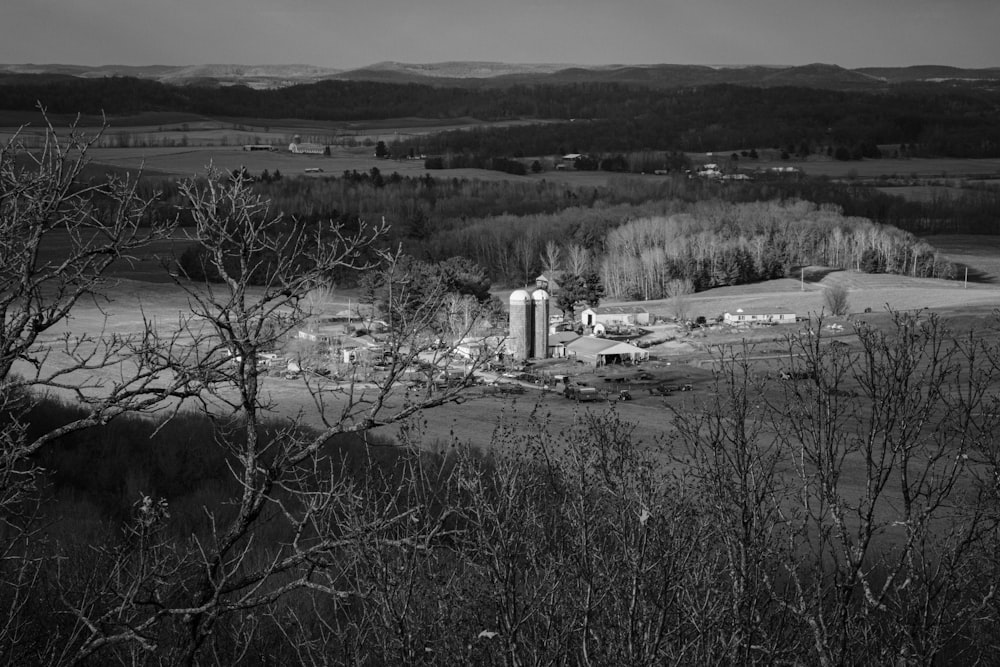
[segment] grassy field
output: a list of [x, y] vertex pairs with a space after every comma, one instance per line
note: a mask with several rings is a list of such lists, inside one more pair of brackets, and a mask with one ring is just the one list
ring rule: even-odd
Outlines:
[[[306, 168], [320, 167], [326, 173], [339, 174], [346, 170], [366, 171], [374, 166], [387, 173], [395, 171], [403, 175], [424, 175], [423, 160], [386, 161], [373, 158], [373, 144], [378, 141], [388, 142], [439, 132], [486, 126], [493, 127], [558, 122], [541, 120], [486, 123], [470, 118], [442, 120], [436, 119], [402, 118], [344, 122], [322, 122], [291, 119], [215, 118], [179, 113], [149, 113], [112, 119], [101, 143], [91, 154], [97, 163], [134, 170], [141, 168], [179, 177], [202, 173], [207, 164], [230, 170], [245, 166], [251, 173], [278, 169], [287, 174], [302, 174]], [[875, 179], [881, 177], [938, 181], [937, 188], [961, 185], [961, 179], [1000, 179], [1000, 159], [870, 159], [844, 162], [815, 156], [805, 160], [743, 160], [738, 165], [743, 171], [775, 167], [797, 167], [807, 174], [841, 178]], [[606, 185], [610, 174], [601, 172], [548, 171], [523, 177], [476, 169], [430, 171], [439, 178], [519, 179], [545, 179], [583, 187]], [[0, 112], [0, 141], [7, 141], [17, 131], [27, 141], [39, 141], [45, 130], [38, 113]], [[292, 155], [285, 150], [293, 135], [301, 136], [303, 140], [331, 145], [331, 157]], [[904, 189], [891, 188], [902, 196], [916, 198], [932, 196], [923, 183]], [[101, 126], [99, 117], [81, 117], [79, 127], [88, 134], [95, 134]], [[274, 144], [279, 152], [243, 152], [242, 144]], [[75, 119], [58, 115], [50, 119], [57, 129], [66, 127]], [[700, 154], [691, 155], [695, 163], [722, 159], [722, 153], [713, 159]]]
[[[303, 173], [306, 168], [320, 167], [327, 173], [338, 175], [346, 170], [366, 171], [376, 166], [385, 173], [397, 172], [405, 176], [420, 176], [428, 173], [439, 178], [477, 178], [485, 180], [537, 180], [544, 179], [581, 187], [604, 186], [614, 174], [596, 171], [548, 171], [519, 177], [500, 172], [479, 169], [425, 170], [423, 160], [387, 160], [374, 158], [372, 147], [331, 146], [331, 156], [292, 155], [281, 147], [278, 152], [244, 152], [241, 144], [257, 142], [248, 140], [237, 145], [163, 148], [103, 148], [93, 150], [93, 159], [100, 163], [132, 169], [142, 166], [158, 171], [185, 176], [201, 172], [209, 162], [223, 169], [235, 169], [244, 166], [252, 173], [278, 169], [287, 174]], [[848, 178], [852, 171], [861, 168], [864, 173], [856, 174], [860, 178], [874, 178], [886, 174], [902, 173], [920, 178], [941, 178], [944, 172], [957, 181], [964, 177], [1000, 174], [1000, 160], [913, 160], [885, 160], [850, 163], [839, 162], [777, 163], [770, 166], [799, 166], [808, 175], [823, 175], [835, 178]], [[921, 197], [929, 197], [922, 186], [913, 186], [908, 190], [900, 190], [897, 195], [914, 197], [919, 190]], [[396, 135], [371, 135], [374, 139], [391, 141]], [[635, 177], [653, 180], [663, 178], [653, 175], [639, 175]], [[898, 172], [901, 164], [907, 165], [908, 171]], [[887, 188], [889, 194], [896, 188]]]

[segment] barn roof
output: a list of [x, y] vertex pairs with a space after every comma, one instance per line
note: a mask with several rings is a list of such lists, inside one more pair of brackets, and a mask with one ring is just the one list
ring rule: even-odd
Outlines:
[[566, 348], [581, 354], [589, 354], [594, 355], [603, 353], [606, 350], [619, 344], [617, 341], [588, 336], [582, 336], [566, 344]]
[[605, 355], [633, 355], [637, 354], [644, 355], [648, 355], [647, 351], [634, 345], [624, 342], [619, 342], [601, 351], [600, 354]]
[[352, 349], [360, 347], [365, 347], [369, 348], [378, 346], [380, 342], [368, 335], [362, 335], [364, 336], [350, 337], [342, 337], [340, 341], [341, 348]]
[[567, 344], [580, 337], [578, 334], [572, 331], [562, 331], [548, 335], [548, 341], [549, 345]]
[[585, 358], [597, 360], [601, 357], [612, 355], [627, 355], [645, 358], [649, 354], [646, 350], [624, 342], [587, 336], [579, 338], [566, 344], [566, 349], [576, 354], [578, 358]]

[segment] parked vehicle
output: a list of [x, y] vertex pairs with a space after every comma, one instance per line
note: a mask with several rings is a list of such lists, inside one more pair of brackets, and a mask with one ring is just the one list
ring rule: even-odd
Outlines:
[[568, 399], [580, 402], [595, 401], [601, 400], [602, 397], [597, 388], [593, 387], [578, 385], [567, 385], [564, 391], [564, 395]]

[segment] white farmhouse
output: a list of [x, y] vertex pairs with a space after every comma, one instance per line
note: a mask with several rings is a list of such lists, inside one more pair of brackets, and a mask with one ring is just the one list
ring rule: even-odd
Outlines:
[[734, 311], [724, 313], [724, 322], [731, 325], [750, 324], [787, 324], [796, 322], [796, 313], [783, 308], [739, 308]]

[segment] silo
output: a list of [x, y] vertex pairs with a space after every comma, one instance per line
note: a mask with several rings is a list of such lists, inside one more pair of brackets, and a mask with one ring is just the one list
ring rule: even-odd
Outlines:
[[508, 348], [513, 358], [519, 360], [525, 360], [531, 357], [533, 349], [532, 344], [533, 323], [532, 312], [532, 298], [526, 290], [515, 290], [510, 297], [510, 328], [508, 344]]
[[533, 311], [533, 316], [534, 320], [533, 327], [533, 358], [546, 358], [548, 353], [549, 302], [549, 294], [543, 289], [537, 289], [532, 293]]

